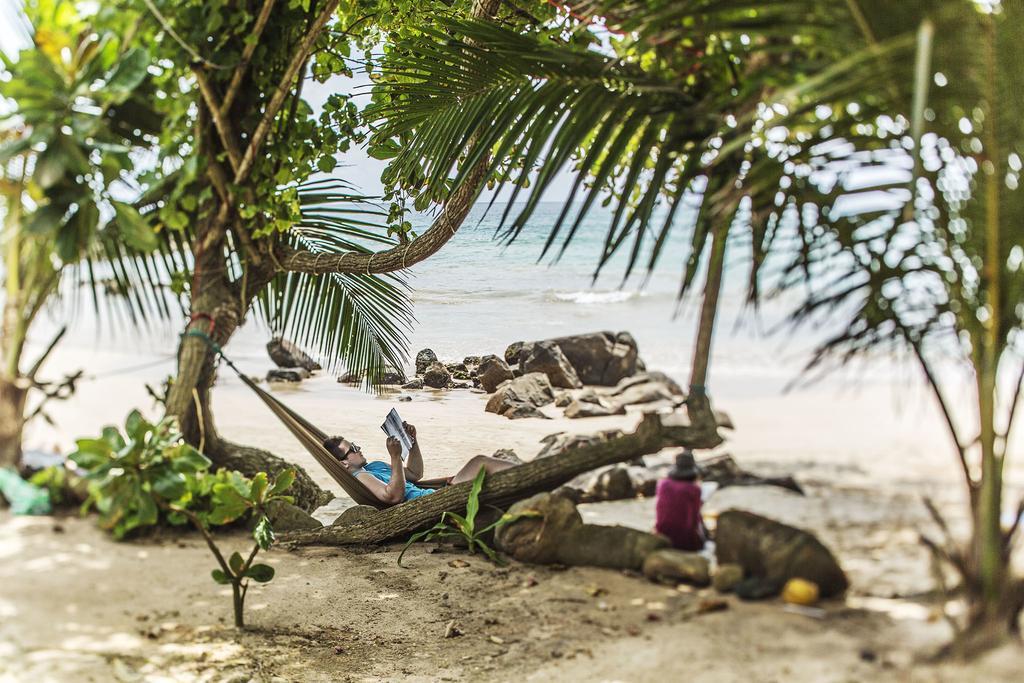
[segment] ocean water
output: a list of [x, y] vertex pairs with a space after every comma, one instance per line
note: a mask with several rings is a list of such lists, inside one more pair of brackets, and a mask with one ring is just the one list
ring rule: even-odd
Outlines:
[[[650, 369], [664, 371], [684, 385], [688, 383], [700, 298], [677, 298], [687, 250], [684, 215], [655, 267], [623, 281], [626, 252], [614, 257], [595, 281], [594, 272], [602, 251], [609, 213], [594, 211], [560, 260], [541, 259], [542, 248], [561, 206], [542, 203], [516, 241], [507, 246], [494, 239], [501, 206], [485, 216], [482, 204], [475, 207], [461, 229], [436, 255], [408, 270], [417, 323], [410, 332], [408, 369], [418, 349], [430, 347], [444, 360], [459, 360], [467, 355], [501, 354], [511, 342], [605, 330], [630, 332], [638, 342], [640, 354]], [[742, 242], [730, 246], [707, 386], [718, 407], [728, 410], [738, 427], [728, 444], [735, 454], [800, 461], [867, 459], [892, 463], [891, 477], [900, 477], [901, 465], [916, 457], [923, 463], [955, 461], [942, 420], [916, 366], [908, 358], [884, 357], [850, 366], [809, 385], [798, 381], [812, 349], [829, 333], [830, 327], [773, 332], [795, 301], [768, 299], [755, 314], [745, 303], [746, 268]], [[156, 384], [173, 371], [179, 320], [144, 333], [122, 327], [113, 329], [84, 304], [48, 367], [52, 373], [84, 367], [88, 377], [126, 372], [117, 392], [131, 392], [130, 406], [151, 404], [142, 383]], [[252, 319], [233, 338], [225, 350], [246, 373], [261, 375], [271, 366], [264, 347], [271, 333]], [[950, 396], [964, 419], [972, 417], [969, 376], [953, 365], [945, 370], [952, 381]], [[29, 355], [43, 347], [67, 313], [56, 308], [32, 336]], [[356, 400], [355, 390], [317, 384], [323, 401]], [[52, 411], [62, 427], [74, 423], [75, 400]], [[221, 397], [241, 390], [228, 372], [220, 374]], [[53, 438], [52, 429], [32, 429], [43, 445]], [[430, 216], [416, 216], [413, 225], [421, 231], [429, 224]], [[1011, 478], [1024, 476], [1023, 462], [1015, 463]], [[1020, 429], [1010, 452], [1022, 453]]]
[[[653, 270], [646, 267], [653, 238], [647, 238], [632, 276], [624, 280], [631, 244], [624, 245], [595, 278], [611, 215], [606, 209], [591, 212], [562, 256], [556, 260], [561, 242], [557, 242], [542, 260], [543, 247], [562, 207], [557, 203], [541, 203], [517, 239], [509, 245], [495, 239], [503, 205], [497, 205], [485, 216], [483, 204], [476, 206], [458, 233], [438, 254], [411, 269], [410, 281], [418, 324], [412, 336], [412, 351], [429, 346], [442, 358], [455, 358], [470, 354], [499, 353], [511, 342], [603, 330], [629, 332], [636, 338], [642, 357], [650, 368], [661, 370], [684, 382], [688, 379], [697, 329], [702, 272], [694, 292], [681, 300], [678, 295], [688, 251], [687, 216], [681, 214]], [[722, 291], [711, 374], [711, 382], [758, 376], [777, 388], [797, 377], [816, 336], [766, 335], [781, 319], [786, 306], [776, 301], [755, 315], [745, 302], [746, 267], [738, 244], [727, 262], [727, 277]], [[419, 216], [414, 224], [417, 228], [428, 225], [429, 217]]]

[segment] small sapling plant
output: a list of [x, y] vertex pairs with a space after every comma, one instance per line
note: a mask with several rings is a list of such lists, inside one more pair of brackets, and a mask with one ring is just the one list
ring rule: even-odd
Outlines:
[[488, 533], [521, 518], [535, 516], [535, 513], [510, 514], [505, 513], [496, 521], [481, 529], [476, 529], [476, 516], [479, 510], [479, 495], [483, 485], [486, 472], [482, 467], [473, 481], [467, 504], [465, 517], [453, 512], [444, 512], [437, 524], [429, 529], [416, 533], [411, 536], [398, 557], [398, 563], [401, 567], [402, 557], [412, 544], [420, 540], [428, 541], [446, 538], [461, 538], [467, 545], [471, 553], [475, 553], [478, 548], [495, 564], [504, 565], [505, 563], [489, 545], [482, 538]]
[[[83, 513], [94, 506], [100, 514], [100, 525], [119, 539], [135, 529], [164, 522], [171, 524], [192, 524], [200, 533], [220, 567], [211, 573], [216, 583], [232, 587], [235, 627], [244, 628], [244, 601], [250, 581], [265, 583], [274, 578], [274, 568], [254, 562], [258, 553], [269, 548], [275, 539], [268, 511], [273, 502], [292, 502], [292, 498], [284, 493], [295, 480], [295, 470], [284, 470], [271, 481], [265, 473], [258, 473], [250, 479], [234, 471], [209, 472], [210, 460], [183, 441], [173, 417], [151, 424], [135, 410], [126, 419], [124, 436], [116, 427], [106, 427], [99, 438], [77, 440], [78, 450], [68, 457], [84, 471], [89, 484], [89, 496], [82, 507]], [[236, 551], [229, 556], [219, 547], [210, 530], [214, 527], [233, 523], [245, 519], [255, 520], [252, 533], [254, 544], [245, 557]]]

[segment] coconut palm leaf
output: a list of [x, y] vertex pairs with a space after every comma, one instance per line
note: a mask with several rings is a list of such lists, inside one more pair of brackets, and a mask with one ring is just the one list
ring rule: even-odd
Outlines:
[[[326, 276], [289, 272], [278, 274], [257, 297], [257, 311], [273, 332], [287, 337], [319, 354], [329, 368], [343, 363], [348, 371], [363, 375], [367, 387], [376, 388], [382, 375], [390, 369], [403, 368], [408, 351], [408, 335], [414, 321], [408, 287], [401, 275], [333, 274]], [[350, 186], [334, 179], [304, 184], [299, 192], [303, 218], [283, 238], [292, 244], [315, 253], [334, 254], [353, 251], [369, 253], [373, 244], [393, 246], [394, 241], [387, 236], [385, 225], [387, 214], [373, 204], [373, 198], [352, 193]]]
[[[708, 2], [584, 3], [580, 10], [596, 13], [612, 24], [618, 11], [631, 19], [622, 25], [632, 36], [616, 54], [554, 42], [544, 32], [525, 33], [487, 23], [449, 22], [445, 33], [428, 31], [394, 53], [376, 90], [378, 102], [367, 114], [380, 126], [371, 145], [399, 148], [384, 179], [435, 201], [466, 179], [469, 170], [488, 152], [492, 157], [488, 172], [497, 184], [511, 187], [499, 230], [504, 240], [516, 239], [559, 171], [572, 165], [577, 178], [550, 233], [541, 258], [560, 243], [559, 256], [571, 242], [585, 217], [599, 200], [618, 200], [610, 219], [598, 273], [619, 250], [628, 249], [626, 277], [639, 263], [653, 269], [678, 218], [686, 216], [691, 252], [683, 267], [681, 295], [690, 287], [712, 226], [731, 223], [745, 197], [757, 208], [746, 215], [757, 239], [751, 240], [751, 296], [757, 296], [756, 273], [776, 233], [767, 226], [779, 223], [784, 205], [775, 201], [783, 178], [813, 145], [838, 133], [798, 129], [816, 120], [815, 107], [854, 95], [871, 79], [887, 78], [886, 65], [913, 44], [905, 35], [874, 41], [871, 50], [838, 60], [834, 44], [856, 45], [858, 32], [846, 11], [824, 11], [821, 4], [796, 0], [753, 9], [748, 2]], [[794, 131], [783, 144], [767, 139], [768, 128], [786, 124]], [[694, 198], [698, 211], [679, 212], [685, 198]], [[732, 180], [715, 182], [708, 192], [708, 178], [718, 175]], [[777, 112], [765, 107], [773, 98], [781, 103]], [[668, 205], [653, 226], [656, 207]], [[478, 142], [468, 154], [469, 140]]]
[[[285, 336], [319, 356], [327, 369], [342, 366], [365, 377], [368, 387], [375, 387], [386, 370], [403, 367], [408, 350], [408, 334], [414, 321], [408, 286], [400, 275], [342, 274], [319, 276], [297, 273], [279, 273], [256, 297], [255, 312], [273, 334]], [[190, 229], [176, 231], [158, 225], [159, 246], [148, 254], [129, 248], [118, 237], [120, 216], [112, 220], [99, 247], [86, 262], [82, 278], [92, 289], [95, 306], [104, 305], [111, 317], [133, 327], [157, 327], [187, 316], [188, 293], [183, 284], [191, 281], [192, 250]], [[298, 188], [302, 219], [279, 239], [315, 253], [332, 254], [354, 251], [367, 254], [374, 245], [394, 246], [394, 238], [387, 236], [386, 213], [377, 207], [373, 197], [361, 195], [337, 179], [308, 182]], [[160, 188], [151, 188], [135, 203], [145, 216], [157, 222], [153, 209]], [[236, 255], [241, 246], [233, 243], [229, 234], [223, 255], [237, 278], [241, 278]]]

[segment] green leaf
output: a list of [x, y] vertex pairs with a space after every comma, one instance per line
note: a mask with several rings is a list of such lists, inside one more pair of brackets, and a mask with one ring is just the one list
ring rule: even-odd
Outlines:
[[268, 478], [266, 472], [259, 472], [252, 477], [249, 498], [250, 502], [257, 505], [261, 504], [268, 486]]
[[278, 474], [271, 489], [270, 493], [275, 496], [281, 494], [293, 484], [296, 478], [296, 472], [292, 469], [287, 469]]
[[126, 419], [125, 426], [125, 431], [128, 438], [137, 443], [142, 442], [152, 429], [153, 425], [146, 420], [138, 410], [132, 410]]
[[42, 153], [38, 155], [32, 178], [43, 190], [51, 188], [63, 178], [67, 171], [68, 160], [58, 140], [52, 140]]
[[269, 519], [266, 515], [262, 515], [253, 530], [253, 537], [261, 550], [266, 550], [271, 546], [275, 539], [275, 535]]
[[125, 447], [126, 443], [120, 431], [115, 426], [105, 426], [102, 431], [102, 440], [107, 443], [111, 450], [118, 451]]
[[117, 218], [117, 226], [119, 233], [127, 246], [145, 253], [151, 252], [160, 246], [160, 242], [154, 230], [135, 208], [127, 203], [119, 202], [113, 202]]
[[397, 156], [401, 150], [401, 146], [392, 139], [386, 139], [369, 147], [367, 151], [369, 157], [380, 160], [385, 160], [393, 158]]
[[219, 584], [228, 584], [232, 583], [232, 579], [225, 573], [219, 569], [214, 569], [211, 573], [213, 580]]
[[206, 471], [212, 465], [212, 461], [189, 444], [180, 444], [168, 454], [171, 461], [171, 466], [178, 472], [188, 474]]
[[486, 473], [485, 468], [481, 467], [473, 481], [470, 493], [468, 498], [466, 512], [466, 522], [469, 532], [472, 533], [475, 522], [475, 517], [479, 509], [479, 495], [483, 485]]
[[265, 564], [254, 564], [245, 572], [245, 576], [261, 583], [265, 583], [271, 581], [275, 574], [274, 568]]
[[145, 78], [150, 61], [150, 57], [146, 49], [140, 48], [132, 48], [117, 63], [114, 68], [106, 77], [106, 87], [101, 91], [117, 96], [129, 95]]
[[55, 235], [64, 224], [64, 219], [68, 211], [68, 206], [60, 202], [54, 202], [44, 206], [30, 214], [24, 225], [25, 232], [34, 235]]
[[241, 571], [244, 564], [244, 560], [240, 553], [236, 551], [229, 557], [228, 564], [233, 573], [237, 576], [241, 575]]
[[171, 501], [179, 499], [187, 491], [185, 476], [165, 466], [159, 468], [151, 481], [151, 485], [154, 491], [167, 501]]

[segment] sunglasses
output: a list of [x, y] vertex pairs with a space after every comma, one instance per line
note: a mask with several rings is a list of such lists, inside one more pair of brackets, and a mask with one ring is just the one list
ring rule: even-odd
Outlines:
[[356, 452], [361, 452], [361, 448], [355, 443], [350, 443], [350, 448], [340, 455], [341, 459], [346, 459], [351, 453]]

